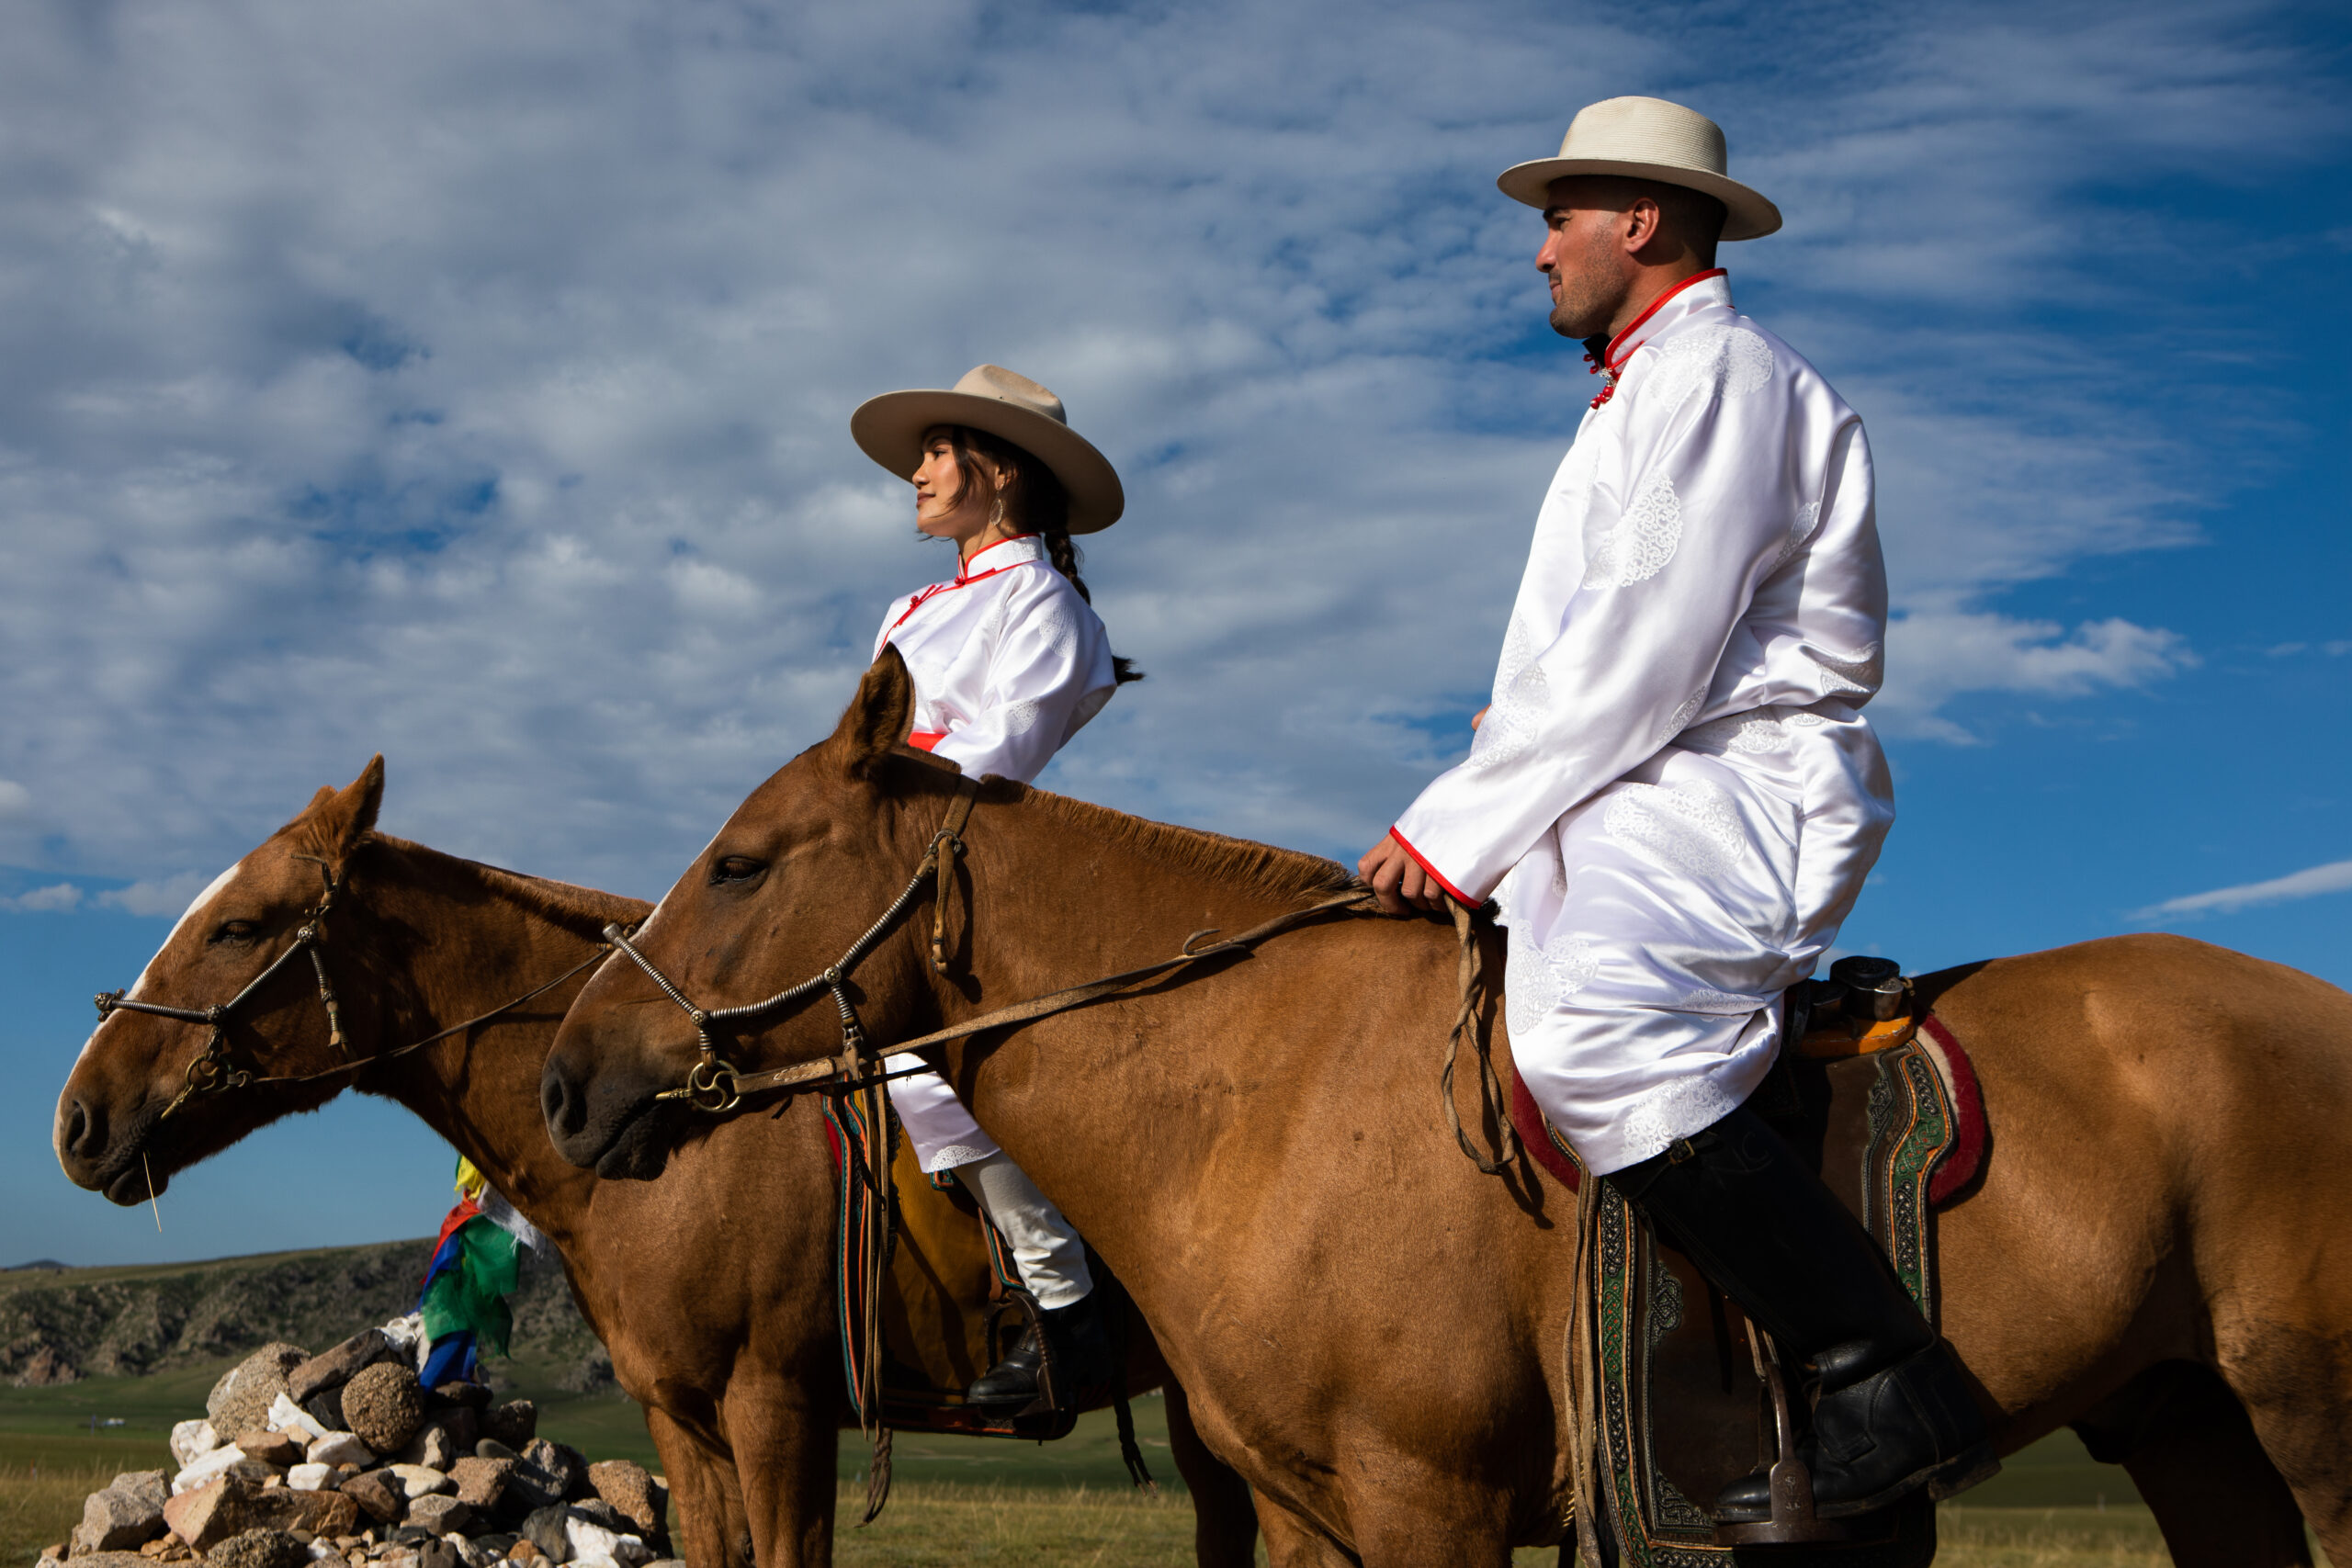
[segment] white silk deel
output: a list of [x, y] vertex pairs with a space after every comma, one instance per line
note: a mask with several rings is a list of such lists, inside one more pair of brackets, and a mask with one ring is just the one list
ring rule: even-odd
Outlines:
[[1613, 387], [1587, 414], [1542, 506], [1485, 717], [1466, 760], [1434, 781], [1396, 823], [1397, 840], [1458, 898], [1497, 897], [1509, 932], [1505, 1012], [1514, 1056], [1532, 1095], [1589, 1168], [1603, 1175], [1654, 1156], [1736, 1108], [1760, 1081], [1779, 1049], [1781, 993], [1811, 972], [1852, 906], [1894, 814], [1889, 773], [1861, 708], [1882, 682], [1887, 597], [1867, 444], [1859, 418], [1804, 358], [1736, 310], [1718, 271], [1679, 285], [1608, 347]]
[[874, 646], [876, 658], [887, 644], [897, 646], [913, 679], [917, 704], [913, 728], [919, 736], [939, 736], [931, 750], [956, 761], [969, 777], [993, 774], [1028, 784], [1107, 702], [1115, 685], [1106, 628], [1066, 577], [1054, 568], [1041, 538], [1025, 535], [977, 551], [956, 578], [893, 602]]
[[[955, 579], [897, 600], [885, 615], [874, 651], [896, 645], [914, 680], [916, 742], [956, 761], [966, 774], [1031, 782], [1068, 740], [1100, 711], [1116, 687], [1106, 627], [1054, 565], [1041, 538], [1026, 535], [977, 551]], [[926, 1173], [953, 1168], [1000, 1152], [943, 1077], [927, 1072], [890, 1081], [888, 1093]]]

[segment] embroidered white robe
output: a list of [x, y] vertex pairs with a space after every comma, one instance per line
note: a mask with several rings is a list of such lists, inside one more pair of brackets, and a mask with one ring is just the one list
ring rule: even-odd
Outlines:
[[[1106, 628], [1068, 580], [1053, 567], [1041, 538], [1026, 535], [978, 551], [953, 580], [899, 599], [886, 614], [874, 649], [895, 644], [909, 667], [916, 693], [913, 742], [955, 761], [967, 776], [996, 775], [1029, 784], [1116, 689]], [[998, 1151], [941, 1076], [926, 1073], [891, 1081], [888, 1091], [926, 1173], [982, 1159]]]
[[1532, 1093], [1590, 1170], [1603, 1174], [1652, 1156], [1735, 1109], [1760, 1081], [1780, 1044], [1780, 994], [1811, 972], [1854, 902], [1894, 815], [1883, 756], [1860, 709], [1881, 682], [1887, 596], [1860, 421], [1804, 358], [1736, 310], [1720, 270], [1682, 283], [1611, 343], [1603, 359], [1613, 383], [1585, 418], [1543, 504], [1483, 723], [1466, 761], [1436, 779], [1396, 824], [1398, 840], [1458, 898], [1497, 897], [1509, 930], [1506, 1016], [1514, 1055]]

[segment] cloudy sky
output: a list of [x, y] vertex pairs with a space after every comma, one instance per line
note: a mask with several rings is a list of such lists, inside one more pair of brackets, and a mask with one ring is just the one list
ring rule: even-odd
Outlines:
[[387, 828], [454, 852], [651, 897], [752, 784], [831, 724], [889, 598], [953, 568], [912, 536], [907, 490], [856, 453], [845, 420], [863, 397], [1001, 361], [1052, 385], [1127, 479], [1128, 518], [1091, 547], [1088, 573], [1117, 647], [1149, 670], [1063, 756], [1046, 784], [1130, 809], [1351, 857], [1467, 742], [1540, 491], [1589, 393], [1580, 355], [1544, 327], [1536, 218], [1493, 190], [1501, 166], [1551, 151], [1576, 107], [1627, 91], [1690, 101], [1725, 124], [1736, 172], [1780, 201], [1788, 229], [1725, 254], [1739, 302], [1812, 357], [1869, 423], [1897, 612], [1882, 717], [1905, 814], [1845, 942], [1929, 967], [2161, 924], [2352, 983], [2352, 620], [2346, 518], [2347, 28], [2317, 6], [1485, 3], [1002, 6], [927, 0], [797, 8], [710, 3], [20, 0], [0, 61], [0, 981], [10, 1154], [0, 1157], [0, 1261], [175, 1257], [421, 1234], [439, 1217], [447, 1155], [396, 1111], [355, 1103], [260, 1135], [165, 1195], [165, 1230], [66, 1187], [46, 1153], [49, 1111], [100, 987], [127, 983], [193, 892], [327, 784], [388, 755]]

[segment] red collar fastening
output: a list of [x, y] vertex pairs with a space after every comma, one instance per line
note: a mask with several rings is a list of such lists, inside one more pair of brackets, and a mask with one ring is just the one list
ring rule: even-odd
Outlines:
[[1609, 379], [1600, 393], [1591, 400], [1590, 408], [1597, 410], [1611, 400], [1625, 366], [1641, 344], [1631, 344], [1621, 357], [1616, 350], [1669, 300], [1698, 283], [1727, 275], [1724, 268], [1717, 267], [1699, 272], [1664, 290], [1631, 322], [1610, 341], [1603, 354], [1596, 356], [1589, 349], [1586, 353], [1590, 373], [1606, 373]]

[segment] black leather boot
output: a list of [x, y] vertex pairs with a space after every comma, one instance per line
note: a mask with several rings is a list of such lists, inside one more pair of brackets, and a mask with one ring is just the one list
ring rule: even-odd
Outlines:
[[1036, 1399], [1044, 1388], [1044, 1368], [1050, 1345], [1059, 1402], [1067, 1403], [1082, 1397], [1081, 1391], [1105, 1386], [1114, 1372], [1109, 1334], [1100, 1306], [1102, 1293], [1098, 1289], [1064, 1308], [1042, 1309], [1008, 1354], [967, 1388], [966, 1397], [968, 1403], [991, 1406], [1025, 1406]]
[[[1996, 1470], [1984, 1423], [1954, 1356], [1926, 1323], [1874, 1241], [1765, 1122], [1744, 1106], [1657, 1156], [1611, 1175], [1611, 1182], [1793, 1358], [1812, 1362], [1819, 1374], [1811, 1432], [1800, 1441], [1798, 1456], [1811, 1471], [1816, 1513], [1824, 1518], [1848, 1517], [1885, 1508], [1924, 1486], [1939, 1498], [1965, 1488]], [[1728, 1486], [1716, 1503], [1718, 1522], [1757, 1522], [1770, 1517], [1769, 1488], [1761, 1470]]]

